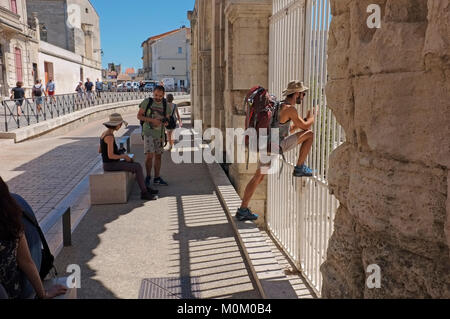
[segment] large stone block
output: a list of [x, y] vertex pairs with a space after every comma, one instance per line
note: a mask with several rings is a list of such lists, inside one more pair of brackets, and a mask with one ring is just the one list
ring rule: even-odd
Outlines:
[[[426, 25], [423, 21], [423, 11], [421, 14], [412, 3], [418, 2], [423, 4], [424, 0], [410, 1], [404, 1], [404, 6], [396, 1], [378, 0], [379, 1], [365, 0], [351, 2], [350, 18], [351, 27], [350, 70], [353, 75], [368, 75], [376, 73], [407, 71], [409, 72], [423, 70], [424, 66], [422, 56], [422, 51], [425, 41]], [[381, 28], [377, 29], [370, 29], [367, 25], [367, 19], [369, 15], [366, 11], [369, 4], [377, 4], [381, 6], [382, 10], [382, 17]], [[405, 16], [396, 17], [395, 14], [400, 12]]]
[[[368, 42], [363, 42], [356, 40], [358, 35], [352, 34], [351, 40], [350, 57], [349, 67], [353, 75], [369, 75], [379, 73], [404, 72], [419, 71], [424, 70], [422, 51], [425, 39], [426, 27], [421, 23], [416, 23], [400, 24], [392, 22], [385, 22], [381, 28], [377, 30]], [[368, 29], [366, 26], [362, 28]], [[414, 38], [414, 41], [409, 40]]]
[[427, 6], [428, 0], [388, 0], [386, 4], [385, 12], [385, 16], [384, 20], [388, 22], [409, 23], [426, 22], [428, 10]]
[[448, 257], [448, 247], [441, 246], [439, 252], [431, 258], [418, 255], [412, 251], [405, 250], [392, 243], [388, 240], [383, 232], [374, 232], [369, 229], [361, 229], [361, 239], [362, 257], [364, 269], [373, 264], [380, 266], [381, 282], [381, 287], [378, 289], [369, 289], [366, 285], [364, 291], [364, 298], [391, 298], [395, 299], [402, 298], [450, 298], [450, 260]]
[[345, 13], [349, 11], [349, 5], [352, 0], [331, 0], [331, 4], [330, 2], [331, 8], [331, 13], [333, 16], [333, 18], [340, 15]]
[[355, 144], [356, 142], [355, 119], [355, 104], [352, 80], [350, 79], [343, 79], [341, 80], [332, 80], [328, 81], [326, 89], [328, 103], [327, 105], [332, 111], [338, 122], [343, 128], [345, 132], [347, 142]]
[[350, 77], [349, 67], [349, 60], [350, 38], [351, 34], [350, 27], [350, 12], [346, 12], [332, 18], [330, 29], [328, 43], [328, 55], [327, 64], [329, 76], [331, 80], [346, 78]]
[[442, 247], [447, 245], [444, 227], [446, 216], [445, 206], [447, 187], [446, 180], [448, 172], [438, 168], [427, 168], [419, 164], [407, 163], [361, 153], [352, 157], [350, 167], [350, 184], [347, 202], [350, 214], [356, 218], [359, 224], [371, 232], [378, 233], [383, 236], [385, 241], [398, 248], [412, 252], [417, 255], [432, 259], [442, 253]]
[[135, 178], [133, 174], [128, 172], [121, 171], [119, 172], [106, 172], [103, 174], [90, 175], [90, 187], [91, 203], [92, 205], [115, 204], [122, 204], [127, 203], [129, 195], [130, 195]]
[[329, 241], [326, 261], [322, 264], [321, 269], [323, 276], [323, 293], [322, 297], [327, 298], [362, 298], [365, 282], [365, 273], [361, 257], [361, 249], [359, 243], [359, 236], [357, 232], [358, 229], [355, 218], [349, 214], [348, 210], [341, 205], [336, 212], [334, 231], [332, 236]]
[[428, 28], [427, 28], [425, 44], [423, 52], [426, 64], [429, 69], [433, 68], [438, 71], [443, 69], [447, 70], [447, 80], [450, 75], [450, 35], [450, 0], [444, 0], [436, 1], [430, 0], [428, 3]]
[[[446, 209], [447, 217], [445, 225], [445, 230], [447, 241], [447, 246], [450, 248], [450, 194], [450, 170], [448, 170], [447, 185], [447, 198]], [[449, 259], [450, 257], [450, 249], [449, 250]]]
[[[442, 79], [429, 72], [381, 74], [374, 76], [354, 79], [355, 117], [355, 126], [359, 146], [362, 151], [375, 151], [404, 161], [420, 161], [428, 166], [441, 165], [450, 167], [450, 138], [450, 129], [448, 124], [450, 120], [450, 108], [445, 107], [450, 99], [450, 91], [446, 91], [446, 85]], [[331, 106], [335, 101], [330, 101]]]
[[[328, 103], [346, 132], [348, 142], [331, 154], [329, 178], [330, 188], [341, 202], [335, 221], [335, 231], [329, 242], [327, 259], [321, 268], [324, 280], [322, 296], [328, 298], [408, 298], [449, 298], [450, 292], [450, 203], [449, 199], [450, 133], [450, 110], [448, 102], [450, 98], [449, 19], [449, 0], [350, 0], [346, 1], [332, 1], [333, 19], [331, 26], [328, 52], [330, 80], [327, 90]], [[365, 271], [371, 263], [381, 266], [382, 289], [369, 289], [365, 283]], [[379, 4], [382, 10], [381, 29], [369, 29], [366, 24], [369, 13], [365, 12], [369, 4]], [[350, 95], [354, 97], [354, 111], [352, 111]], [[350, 44], [348, 50], [345, 44], [348, 40]], [[351, 80], [346, 80], [349, 71]]]
[[328, 177], [329, 188], [333, 193], [336, 198], [346, 207], [348, 206], [348, 196], [350, 180], [350, 164], [351, 158], [354, 148], [351, 144], [345, 143], [333, 151], [333, 152], [330, 156], [329, 179]]

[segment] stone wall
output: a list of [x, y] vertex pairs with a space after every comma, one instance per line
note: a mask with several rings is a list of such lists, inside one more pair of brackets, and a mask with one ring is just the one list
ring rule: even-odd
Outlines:
[[[328, 52], [329, 83], [327, 89], [328, 104], [345, 130], [348, 141], [331, 155], [329, 186], [341, 203], [335, 219], [335, 231], [329, 243], [328, 255], [322, 269], [324, 279], [323, 298], [450, 298], [450, 201], [448, 197], [450, 173], [450, 0], [332, 0], [332, 18]], [[380, 29], [369, 29], [366, 24], [368, 4], [379, 4], [382, 9], [382, 24]], [[372, 263], [381, 267], [381, 289], [369, 289], [366, 284], [366, 269]]]

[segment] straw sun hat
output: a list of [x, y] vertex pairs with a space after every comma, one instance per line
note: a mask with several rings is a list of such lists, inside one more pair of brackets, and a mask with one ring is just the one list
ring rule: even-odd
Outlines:
[[128, 124], [126, 121], [124, 121], [121, 115], [117, 113], [116, 113], [109, 115], [109, 121], [105, 123], [102, 124], [104, 125], [114, 127], [118, 126], [123, 123], [127, 128]]
[[305, 86], [304, 87], [304, 83], [299, 81], [291, 81], [283, 92], [283, 96], [287, 96], [298, 92], [305, 92], [309, 90], [309, 88]]

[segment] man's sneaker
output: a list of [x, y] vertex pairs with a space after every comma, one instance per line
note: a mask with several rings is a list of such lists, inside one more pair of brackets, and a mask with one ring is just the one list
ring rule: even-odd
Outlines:
[[243, 209], [239, 208], [236, 214], [236, 218], [240, 221], [248, 220], [253, 221], [257, 219], [258, 219], [258, 215], [251, 212], [250, 209]]
[[147, 188], [150, 188], [151, 181], [151, 177], [149, 176], [147, 176], [145, 180], [145, 184]]
[[147, 187], [148, 194], [149, 193], [153, 195], [157, 195], [159, 194], [159, 190], [155, 190], [149, 187]]
[[312, 170], [308, 167], [305, 165], [301, 165], [303, 166], [296, 166], [294, 170], [293, 175], [295, 177], [312, 177], [313, 175], [313, 170]]
[[153, 201], [158, 199], [158, 196], [152, 194], [148, 192], [144, 193], [141, 193], [141, 200], [146, 200]]
[[160, 177], [156, 178], [155, 177], [153, 184], [154, 182], [154, 185], [164, 186], [168, 186], [168, 184]]

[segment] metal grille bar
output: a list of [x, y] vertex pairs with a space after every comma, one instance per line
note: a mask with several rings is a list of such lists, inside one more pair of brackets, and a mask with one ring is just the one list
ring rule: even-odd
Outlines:
[[[297, 79], [303, 80], [310, 90], [304, 103], [298, 110], [303, 117], [314, 105], [319, 109], [313, 129], [315, 136], [314, 145], [306, 164], [316, 171], [314, 177], [307, 179], [297, 179], [292, 176], [292, 172], [298, 158], [299, 148], [286, 154], [286, 161], [281, 175], [269, 175], [267, 223], [269, 231], [304, 275], [319, 296], [321, 291], [322, 281], [320, 266], [325, 261], [328, 242], [333, 230], [333, 222], [338, 202], [328, 191], [328, 159], [332, 151], [344, 141], [343, 131], [327, 106], [325, 91], [327, 76], [327, 48], [328, 32], [331, 19], [330, 0], [273, 0], [273, 13], [270, 24], [270, 56], [269, 75], [270, 91], [280, 97], [283, 89], [289, 81]], [[281, 158], [276, 165], [281, 166]]]

